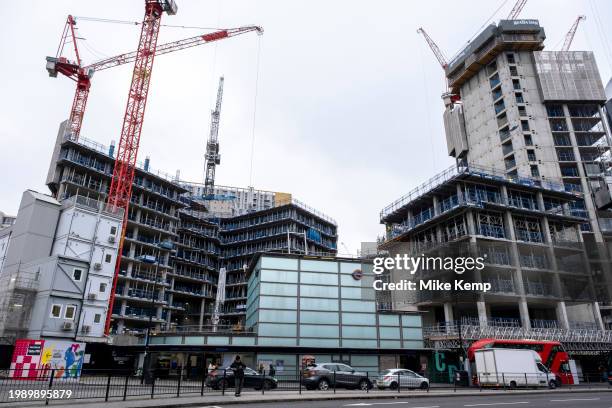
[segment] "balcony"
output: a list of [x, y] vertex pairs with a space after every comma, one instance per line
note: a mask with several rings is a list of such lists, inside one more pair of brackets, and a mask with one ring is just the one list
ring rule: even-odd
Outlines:
[[509, 279], [508, 280], [502, 279], [492, 279], [487, 281], [491, 284], [491, 292], [500, 293], [511, 293], [511, 294], [515, 293], [515, 289], [513, 280]]
[[567, 150], [563, 150], [557, 149], [557, 156], [559, 161], [575, 161], [575, 157], [573, 151]]
[[521, 229], [517, 229], [516, 232], [516, 236], [517, 240], [525, 242], [544, 243], [543, 236], [540, 232], [529, 231]]
[[495, 225], [481, 224], [479, 227], [479, 234], [483, 236], [497, 238], [506, 238], [505, 233], [504, 227], [503, 226]]
[[552, 284], [541, 282], [531, 282], [527, 280], [523, 282], [524, 289], [526, 295], [552, 297], [556, 296], [554, 289]]

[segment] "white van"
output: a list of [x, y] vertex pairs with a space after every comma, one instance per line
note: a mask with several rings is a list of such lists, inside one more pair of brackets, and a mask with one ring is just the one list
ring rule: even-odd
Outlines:
[[481, 349], [475, 351], [475, 362], [477, 378], [478, 383], [482, 386], [489, 386], [517, 388], [518, 387], [548, 387], [552, 389], [556, 387], [556, 381], [555, 376], [544, 366], [538, 353], [532, 350], [520, 349], [498, 349], [493, 348], [489, 349]]

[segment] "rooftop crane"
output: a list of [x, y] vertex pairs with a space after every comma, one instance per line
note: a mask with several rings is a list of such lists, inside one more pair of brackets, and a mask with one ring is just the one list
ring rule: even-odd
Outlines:
[[447, 59], [440, 49], [437, 45], [424, 29], [421, 27], [417, 29], [417, 34], [422, 34], [430, 48], [431, 49], [442, 68], [445, 69], [448, 67], [448, 63]]
[[215, 109], [211, 113], [211, 123], [210, 134], [207, 142], [205, 160], [205, 174], [204, 197], [212, 197], [214, 194], [214, 189], [215, 171], [216, 165], [220, 164], [220, 160], [218, 136], [220, 116], [223, 92], [224, 78], [220, 76]]
[[565, 38], [564, 43], [561, 49], [563, 51], [569, 51], [569, 49], [572, 43], [579, 24], [581, 20], [586, 20], [586, 16], [585, 15], [581, 15], [576, 18], [576, 19], [570, 29], [567, 33]]
[[[446, 71], [448, 67], [448, 61], [446, 57], [437, 45], [424, 29], [421, 27], [417, 29], [417, 33], [422, 35], [426, 41], [428, 45], [432, 51], [442, 69]], [[445, 105], [454, 103], [460, 100], [460, 96], [450, 92], [450, 88], [448, 83], [448, 79], [445, 75], [446, 86], [446, 90], [442, 97], [444, 101]]]
[[[79, 55], [75, 32], [76, 26], [76, 20], [69, 15], [65, 26], [56, 57], [47, 57], [46, 69], [51, 77], [57, 77], [58, 72], [75, 81], [77, 85], [66, 132], [72, 140], [78, 141], [91, 85], [91, 78], [95, 72], [134, 62], [137, 55], [137, 50], [111, 57], [83, 66]], [[259, 34], [263, 33], [263, 28], [256, 26], [244, 26], [246, 27], [232, 28], [187, 38], [159, 45], [155, 49], [155, 55], [160, 55], [201, 45], [254, 31]], [[77, 60], [73, 61], [61, 55], [63, 49], [69, 41], [73, 43], [74, 50]]]
[[524, 7], [527, 2], [527, 0], [518, 0], [515, 4], [513, 8], [507, 17], [508, 20], [511, 20], [516, 19]]

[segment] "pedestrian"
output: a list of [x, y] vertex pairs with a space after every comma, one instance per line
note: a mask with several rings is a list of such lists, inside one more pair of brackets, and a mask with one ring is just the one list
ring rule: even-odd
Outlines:
[[272, 378], [275, 374], [275, 370], [274, 365], [270, 364], [269, 369], [269, 374]]
[[260, 363], [258, 370], [259, 375], [260, 374], [263, 374], [264, 372], [264, 367], [263, 363]]
[[235, 396], [238, 397], [240, 396], [244, 380], [244, 370], [247, 366], [241, 361], [240, 356], [236, 356], [234, 362], [230, 366], [234, 373], [235, 387]]

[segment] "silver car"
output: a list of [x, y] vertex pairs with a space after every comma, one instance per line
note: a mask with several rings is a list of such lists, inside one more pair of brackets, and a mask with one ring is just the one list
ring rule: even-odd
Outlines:
[[376, 385], [379, 389], [383, 389], [387, 388], [392, 389], [396, 389], [400, 384], [402, 388], [412, 388], [429, 389], [429, 379], [422, 376], [408, 369], [388, 369], [379, 373], [379, 376], [376, 381]]

